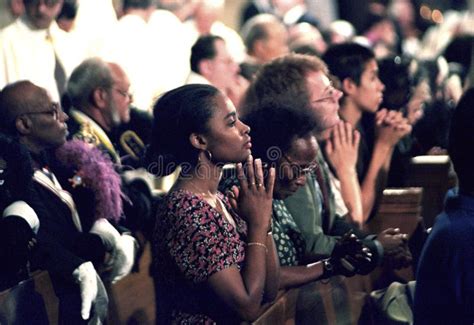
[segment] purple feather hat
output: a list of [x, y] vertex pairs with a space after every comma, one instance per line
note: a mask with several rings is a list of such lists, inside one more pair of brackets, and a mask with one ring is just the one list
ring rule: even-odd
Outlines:
[[121, 179], [118, 173], [114, 170], [114, 166], [110, 159], [97, 148], [79, 140], [73, 140], [67, 142], [56, 150], [56, 156], [59, 161], [66, 166], [72, 168], [76, 171], [75, 175], [70, 179], [73, 187], [78, 186], [83, 186], [93, 191], [95, 199], [95, 219], [105, 218], [118, 221], [122, 215], [123, 209], [122, 199], [124, 196], [121, 190]]

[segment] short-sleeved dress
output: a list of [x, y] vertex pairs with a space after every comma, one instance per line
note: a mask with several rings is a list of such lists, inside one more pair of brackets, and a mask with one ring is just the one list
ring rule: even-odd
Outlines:
[[207, 284], [209, 277], [222, 270], [231, 267], [241, 268], [245, 257], [245, 248], [247, 229], [246, 222], [233, 212], [226, 198], [221, 193], [217, 194], [236, 222], [236, 228], [222, 215], [201, 197], [186, 190], [181, 189], [169, 193], [160, 204], [153, 239], [153, 259], [152, 274], [154, 278], [157, 295], [157, 311], [158, 323], [197, 324], [228, 323], [239, 322], [237, 315], [217, 297]]

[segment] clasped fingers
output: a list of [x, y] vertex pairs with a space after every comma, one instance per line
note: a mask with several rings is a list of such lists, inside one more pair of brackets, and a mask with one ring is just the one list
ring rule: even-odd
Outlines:
[[240, 164], [242, 163], [237, 164], [237, 174], [240, 184], [242, 192], [247, 192], [264, 193], [271, 197], [273, 193], [273, 190], [275, 178], [275, 170], [273, 167], [266, 170], [266, 174], [263, 168], [261, 159], [258, 158], [254, 160], [251, 154], [244, 165]]

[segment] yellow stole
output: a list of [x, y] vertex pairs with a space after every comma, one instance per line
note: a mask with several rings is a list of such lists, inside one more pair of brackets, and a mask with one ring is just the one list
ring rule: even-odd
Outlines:
[[79, 123], [80, 127], [78, 134], [74, 135], [73, 138], [78, 139], [95, 146], [103, 146], [107, 150], [111, 157], [114, 163], [119, 164], [121, 163], [120, 158], [113, 145], [111, 141], [103, 129], [93, 120], [85, 114], [75, 109], [71, 109], [69, 113], [70, 116]]

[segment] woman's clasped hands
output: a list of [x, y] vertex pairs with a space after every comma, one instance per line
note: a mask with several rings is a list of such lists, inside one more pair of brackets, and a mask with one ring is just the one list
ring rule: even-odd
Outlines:
[[230, 201], [233, 208], [237, 213], [247, 220], [250, 225], [256, 227], [267, 227], [270, 223], [272, 208], [273, 189], [275, 180], [275, 168], [273, 167], [264, 170], [261, 159], [254, 159], [250, 154], [246, 162], [237, 164], [237, 177], [239, 181], [240, 187], [233, 186], [230, 192]]

